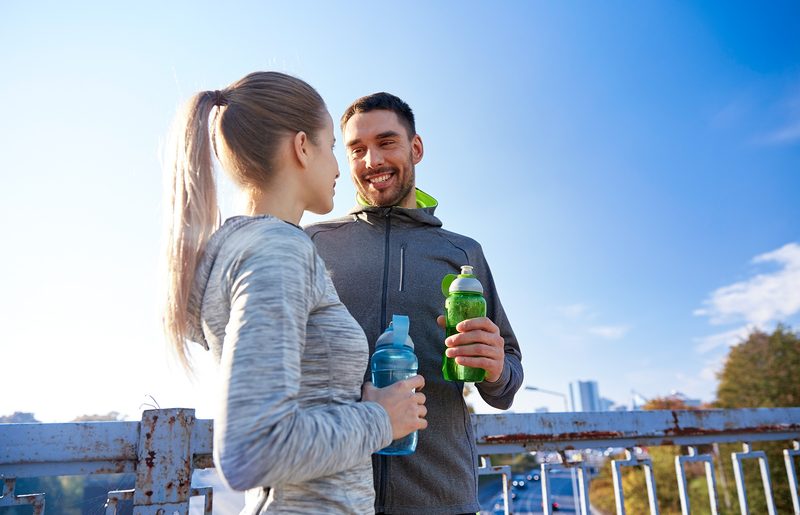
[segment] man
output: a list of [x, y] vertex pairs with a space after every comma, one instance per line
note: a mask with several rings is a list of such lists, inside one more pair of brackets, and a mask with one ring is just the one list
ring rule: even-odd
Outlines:
[[[341, 125], [352, 178], [357, 189], [359, 205], [345, 218], [314, 224], [306, 228], [327, 264], [340, 298], [363, 328], [372, 347], [395, 313], [410, 316], [410, 333], [419, 362], [419, 374], [424, 375], [428, 428], [420, 433], [417, 450], [409, 456], [373, 456], [377, 513], [452, 514], [480, 511], [477, 495], [477, 451], [469, 415], [463, 396], [463, 383], [444, 381], [441, 370], [444, 350], [460, 364], [487, 369], [486, 380], [476, 385], [481, 396], [492, 406], [507, 410], [523, 380], [520, 349], [496, 292], [492, 276], [479, 244], [470, 238], [442, 229], [442, 223], [433, 215], [437, 200], [415, 187], [415, 167], [423, 158], [423, 142], [416, 132], [413, 113], [406, 103], [389, 93], [378, 93], [356, 100], [343, 114]], [[457, 273], [462, 264], [472, 265], [485, 290], [487, 317], [461, 322], [458, 333], [445, 340], [438, 316], [445, 310], [440, 285], [445, 274]]]

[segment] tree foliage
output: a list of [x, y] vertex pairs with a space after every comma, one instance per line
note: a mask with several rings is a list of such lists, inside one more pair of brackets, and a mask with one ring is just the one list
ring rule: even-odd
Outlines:
[[[722, 370], [718, 375], [720, 381], [715, 406], [722, 408], [796, 407], [800, 405], [800, 335], [784, 326], [780, 325], [770, 334], [755, 330], [742, 342], [731, 348]], [[789, 442], [767, 442], [752, 445], [753, 450], [763, 450], [767, 454], [774, 498], [778, 513], [791, 513], [792, 509], [782, 450], [789, 447]], [[754, 459], [744, 463], [745, 483], [751, 510], [758, 513], [766, 506], [759, 470]], [[721, 445], [724, 467], [732, 472], [731, 452], [743, 452], [740, 445]]]
[[722, 371], [718, 374], [719, 384], [715, 406], [722, 408], [790, 407], [800, 405], [800, 335], [783, 326], [779, 325], [771, 335], [757, 330], [751, 333], [746, 340], [731, 348]]
[[104, 421], [121, 421], [125, 419], [120, 413], [115, 411], [112, 411], [105, 414], [87, 414], [81, 415], [72, 420], [75, 422], [81, 422]]
[[10, 415], [4, 415], [0, 416], [0, 423], [35, 423], [39, 422], [35, 417], [33, 413], [27, 412], [15, 412]]

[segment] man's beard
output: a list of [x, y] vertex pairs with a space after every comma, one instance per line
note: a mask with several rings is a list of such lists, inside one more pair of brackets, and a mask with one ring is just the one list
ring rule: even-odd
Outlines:
[[[360, 195], [369, 205], [377, 207], [387, 207], [399, 205], [414, 189], [415, 185], [415, 166], [409, 161], [407, 170], [411, 170], [403, 183], [399, 185], [396, 195], [386, 200], [378, 201], [376, 197], [381, 197], [384, 192], [370, 192], [369, 187], [359, 183], [358, 187]], [[394, 177], [399, 177], [399, 171], [394, 167], [384, 167], [388, 170], [392, 170]]]

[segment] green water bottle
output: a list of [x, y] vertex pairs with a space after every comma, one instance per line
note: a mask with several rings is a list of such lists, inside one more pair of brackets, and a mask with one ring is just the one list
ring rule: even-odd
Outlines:
[[[460, 274], [447, 274], [442, 281], [442, 291], [445, 296], [446, 337], [457, 334], [456, 325], [464, 320], [486, 316], [486, 302], [483, 296], [483, 286], [473, 274], [473, 267], [468, 265], [462, 265]], [[454, 358], [445, 356], [443, 358], [442, 370], [444, 379], [452, 381], [473, 382], [482, 382], [485, 378], [486, 370], [457, 364]]]

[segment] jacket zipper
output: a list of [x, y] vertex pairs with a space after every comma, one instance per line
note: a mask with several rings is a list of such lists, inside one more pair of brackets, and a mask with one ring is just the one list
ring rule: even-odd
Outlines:
[[381, 312], [381, 324], [379, 328], [379, 334], [385, 330], [387, 326], [387, 307], [388, 287], [389, 269], [390, 261], [389, 257], [390, 253], [390, 234], [391, 222], [390, 220], [391, 208], [389, 208], [384, 215], [385, 223], [385, 241], [384, 264], [384, 269], [382, 289]]
[[[387, 307], [388, 287], [389, 269], [390, 261], [389, 257], [390, 253], [390, 249], [391, 207], [384, 213], [385, 225], [385, 246], [384, 271], [382, 289], [381, 314], [381, 325], [378, 332], [384, 331], [387, 326]], [[380, 473], [376, 498], [378, 506], [385, 507], [386, 488], [388, 483], [388, 456], [378, 455], [379, 467]]]

